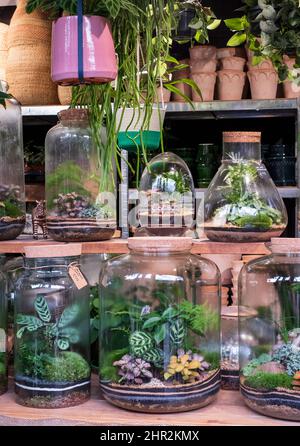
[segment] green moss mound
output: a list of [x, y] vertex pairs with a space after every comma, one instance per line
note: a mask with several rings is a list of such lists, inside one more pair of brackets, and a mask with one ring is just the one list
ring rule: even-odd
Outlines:
[[245, 381], [245, 385], [256, 389], [263, 390], [273, 390], [278, 387], [284, 387], [282, 388], [292, 389], [292, 382], [293, 378], [285, 373], [276, 374], [264, 372], [259, 372], [254, 375], [248, 377]]
[[51, 361], [45, 364], [43, 372], [43, 379], [55, 382], [68, 381], [76, 381], [84, 379], [90, 377], [90, 367], [86, 360], [82, 356], [77, 353], [71, 352], [66, 351], [61, 353], [57, 357], [51, 358]]

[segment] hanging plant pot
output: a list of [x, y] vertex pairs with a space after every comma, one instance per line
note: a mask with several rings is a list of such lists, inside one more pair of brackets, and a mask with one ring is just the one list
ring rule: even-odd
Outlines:
[[185, 9], [179, 12], [179, 20], [177, 30], [175, 35], [173, 38], [174, 40], [181, 41], [191, 40], [194, 36], [196, 33], [195, 29], [192, 29], [189, 25], [195, 16], [195, 11], [192, 9]]
[[113, 81], [116, 77], [117, 73], [117, 65], [113, 40], [110, 25], [106, 18], [99, 16], [69, 16], [60, 18], [53, 23], [52, 34], [52, 63], [51, 72], [53, 81], [61, 85], [75, 85], [81, 83], [105, 83]]
[[118, 144], [121, 149], [131, 151], [135, 151], [143, 146], [148, 150], [157, 150], [160, 144], [161, 130], [166, 111], [165, 108], [153, 107], [151, 116], [148, 125], [144, 123], [145, 117], [145, 107], [138, 110], [134, 108], [118, 109], [116, 118], [118, 134]]

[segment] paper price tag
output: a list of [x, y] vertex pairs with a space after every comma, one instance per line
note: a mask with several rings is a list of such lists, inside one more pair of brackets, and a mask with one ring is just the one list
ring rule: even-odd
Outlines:
[[69, 275], [76, 286], [79, 290], [83, 288], [88, 285], [88, 284], [84, 276], [78, 267], [74, 265], [70, 265], [68, 271]]

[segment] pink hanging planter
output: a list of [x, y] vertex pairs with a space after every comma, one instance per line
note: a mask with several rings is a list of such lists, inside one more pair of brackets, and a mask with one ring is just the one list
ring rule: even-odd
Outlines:
[[117, 73], [117, 63], [113, 39], [109, 22], [106, 18], [99, 16], [83, 16], [82, 25], [82, 74], [80, 74], [80, 63], [78, 41], [78, 16], [68, 16], [60, 18], [53, 23], [52, 34], [52, 61], [51, 72], [52, 80], [61, 85], [75, 85], [81, 83], [106, 83], [115, 80]]

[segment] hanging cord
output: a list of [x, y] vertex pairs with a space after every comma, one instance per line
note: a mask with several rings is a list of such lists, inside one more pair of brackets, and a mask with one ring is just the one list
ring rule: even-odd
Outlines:
[[84, 79], [83, 48], [83, 0], [77, 0], [77, 13], [78, 19], [77, 17], [78, 23], [78, 75], [79, 81], [80, 83], [84, 83]]

